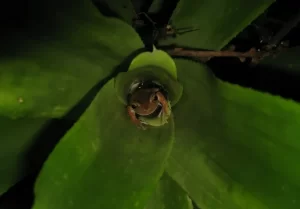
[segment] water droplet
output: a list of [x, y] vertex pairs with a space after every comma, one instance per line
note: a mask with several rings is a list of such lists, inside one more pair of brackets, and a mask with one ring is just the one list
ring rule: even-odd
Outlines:
[[19, 103], [23, 103], [24, 101], [22, 97], [19, 97], [18, 100]]
[[94, 142], [92, 142], [92, 147], [94, 151], [97, 151], [98, 148], [96, 143]]
[[69, 200], [69, 205], [72, 205], [70, 206], [74, 205], [74, 202], [72, 200]]
[[63, 176], [63, 177], [66, 181], [68, 178], [68, 174], [66, 172]]
[[55, 181], [54, 183], [55, 185], [59, 185], [62, 184], [58, 181]]

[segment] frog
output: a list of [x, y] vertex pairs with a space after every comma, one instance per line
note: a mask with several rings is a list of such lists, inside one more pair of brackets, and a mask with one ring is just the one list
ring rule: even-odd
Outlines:
[[145, 118], [154, 114], [157, 112], [158, 108], [161, 108], [161, 111], [154, 117], [162, 117], [166, 115], [170, 114], [170, 107], [169, 102], [163, 93], [160, 89], [161, 88], [156, 88], [152, 87], [154, 88], [139, 88], [134, 91], [129, 97], [129, 99], [127, 107], [127, 111], [129, 116], [131, 120], [138, 128], [142, 128], [143, 130], [147, 129], [145, 125], [146, 123], [147, 125], [147, 120]]

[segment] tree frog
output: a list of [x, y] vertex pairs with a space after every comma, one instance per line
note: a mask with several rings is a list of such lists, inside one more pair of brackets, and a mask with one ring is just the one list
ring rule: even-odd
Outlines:
[[[145, 116], [161, 117], [161, 118], [167, 115], [170, 115], [170, 106], [168, 101], [164, 95], [160, 90], [159, 88], [137, 88], [129, 97], [129, 101], [127, 107], [127, 111], [131, 119], [131, 121], [139, 127], [145, 130], [147, 128], [143, 125], [147, 123], [147, 117]], [[161, 121], [160, 120], [156, 120], [152, 118], [148, 120], [156, 121], [157, 126], [164, 124], [163, 119], [161, 123], [162, 124], [157, 124], [157, 121]], [[159, 112], [156, 111], [158, 110]]]

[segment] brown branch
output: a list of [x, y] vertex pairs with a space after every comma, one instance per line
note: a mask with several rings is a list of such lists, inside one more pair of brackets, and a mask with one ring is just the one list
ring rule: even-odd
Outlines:
[[246, 58], [252, 58], [256, 63], [256, 60], [259, 60], [264, 57], [270, 53], [257, 51], [255, 48], [251, 48], [249, 51], [245, 52], [239, 52], [231, 50], [217, 51], [211, 51], [193, 50], [181, 48], [172, 48], [174, 49], [166, 50], [167, 54], [168, 53], [172, 56], [179, 56], [195, 58], [199, 59], [203, 61], [207, 61], [213, 57], [235, 57], [239, 58], [241, 62], [244, 62]]
[[219, 51], [205, 50], [191, 49], [179, 47], [175, 45], [165, 46], [163, 50], [170, 54], [169, 55], [173, 56], [188, 57], [193, 58], [199, 60], [203, 62], [209, 61], [212, 57], [234, 57], [238, 58], [241, 62], [245, 62], [246, 58], [251, 58], [252, 65], [253, 64], [257, 64], [266, 57], [270, 56], [275, 57], [280, 53], [288, 49], [289, 47], [289, 43], [287, 42], [281, 42], [276, 48], [272, 47], [268, 45], [264, 46], [261, 50], [256, 50], [255, 48], [251, 48], [250, 50], [245, 52], [241, 52], [235, 51], [235, 46], [233, 45], [229, 46], [226, 50]]

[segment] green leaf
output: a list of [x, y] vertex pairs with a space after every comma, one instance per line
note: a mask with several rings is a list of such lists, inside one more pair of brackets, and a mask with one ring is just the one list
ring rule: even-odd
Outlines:
[[113, 79], [107, 84], [105, 85], [87, 110], [75, 125], [63, 138], [56, 147], [42, 169], [35, 186], [35, 201], [33, 209], [48, 208], [48, 209], [67, 208], [85, 208], [89, 209], [98, 208], [115, 208], [122, 209], [143, 208], [164, 171], [164, 166], [166, 159], [169, 155], [171, 149], [174, 136], [174, 125], [171, 119], [167, 125], [157, 128], [150, 128], [145, 131], [139, 129], [132, 124], [125, 110], [124, 106], [117, 98], [114, 93]]
[[132, 61], [129, 67], [129, 71], [137, 69], [147, 65], [160, 67], [166, 70], [167, 73], [175, 79], [177, 79], [177, 72], [176, 65], [173, 59], [165, 52], [161, 50], [158, 50], [154, 48], [153, 52], [144, 52], [135, 57]]
[[145, 209], [193, 209], [192, 201], [191, 200], [186, 193], [180, 186], [165, 173], [164, 174], [160, 180], [155, 191], [149, 201]]
[[116, 93], [122, 103], [127, 104], [127, 96], [129, 92], [130, 88], [133, 83], [138, 80], [150, 80], [157, 81], [165, 87], [168, 92], [168, 96], [172, 106], [173, 106], [180, 100], [183, 90], [181, 84], [177, 80], [177, 71], [175, 63], [173, 59], [164, 51], [155, 49], [153, 52], [145, 52], [141, 53], [134, 58], [131, 63], [129, 67], [128, 72], [119, 73], [116, 78], [115, 83]]
[[179, 29], [189, 27], [200, 29], [199, 30], [179, 35], [176, 39], [172, 40], [172, 39], [162, 42], [162, 44], [175, 44], [187, 47], [209, 49], [214, 50], [218, 50], [223, 47], [233, 38], [247, 26], [271, 4], [275, 0], [255, 0], [247, 1], [247, 3], [243, 0], [180, 0], [171, 18], [172, 25]]
[[[116, 19], [109, 18], [101, 16], [89, 0], [75, 0], [77, 1], [64, 0], [64, 4], [59, 1], [37, 2], [32, 12], [32, 19], [42, 18], [36, 15], [38, 8], [45, 8], [53, 14], [50, 20], [46, 19], [44, 25], [26, 31], [22, 31], [21, 37], [21, 46], [25, 45], [33, 50], [26, 51], [26, 55], [22, 50], [16, 52], [14, 56], [0, 60], [0, 65], [1, 69], [0, 76], [0, 115], [16, 118], [24, 116], [37, 117], [60, 117], [68, 111], [98, 82], [106, 77], [128, 56], [134, 51], [144, 46], [139, 37], [131, 27]], [[54, 25], [57, 32], [49, 32], [45, 38], [47, 40], [42, 40], [36, 36], [47, 27]], [[118, 34], [123, 34], [121, 39]], [[11, 42], [15, 41], [13, 37]], [[34, 37], [31, 33], [35, 33]], [[63, 5], [59, 7], [56, 5]]]
[[295, 209], [300, 207], [300, 169], [299, 165], [300, 151], [299, 133], [300, 115], [300, 107], [298, 103], [275, 96], [223, 82], [215, 78], [210, 70], [204, 65], [182, 60], [176, 61], [178, 73], [185, 90], [181, 100], [174, 110], [176, 129], [176, 140], [169, 158], [167, 169], [168, 174], [182, 186], [199, 206], [204, 209], [242, 209], [246, 208], [265, 209], [269, 208], [278, 209]]
[[92, 1], [96, 3], [95, 4], [101, 6], [100, 11], [104, 13], [108, 13], [111, 12], [117, 15], [118, 17], [119, 18], [124, 21], [130, 25], [132, 24], [132, 19], [137, 16], [133, 6], [132, 1], [133, 0], [94, 0]]
[[4, 117], [0, 117], [0, 130], [1, 134], [0, 141], [0, 189], [0, 195], [6, 191], [9, 187], [16, 183], [19, 179], [23, 178], [26, 173], [34, 166], [30, 163], [29, 154], [29, 150], [31, 150], [31, 146], [35, 143], [36, 138], [35, 138], [44, 125], [47, 124], [47, 118], [25, 118], [14, 120]]
[[164, 1], [162, 0], [153, 0], [150, 7], [149, 6], [148, 12], [151, 13], [156, 13], [160, 12], [163, 7]]
[[281, 52], [276, 56], [275, 57], [271, 56], [266, 57], [263, 61], [259, 63], [259, 66], [267, 67], [271, 68], [275, 70], [282, 71], [289, 73], [299, 74], [300, 72], [300, 66], [299, 57], [300, 47], [291, 47], [293, 48], [289, 48]]
[[[143, 43], [133, 29], [119, 20], [102, 16], [88, 0], [67, 0], [57, 1], [29, 1], [28, 22], [27, 28], [22, 28], [16, 33], [10, 34], [9, 39], [0, 39], [3, 54], [0, 60], [0, 134], [0, 163], [1, 167], [0, 182], [0, 195], [29, 172], [33, 168], [26, 166], [30, 163], [27, 155], [32, 155], [31, 150], [38, 142], [36, 137], [43, 131], [44, 126], [50, 119], [63, 117], [89, 90], [99, 82], [108, 77], [122, 61], [134, 51], [143, 47]], [[48, 139], [42, 144], [47, 144], [52, 139]], [[12, 54], [12, 49], [16, 49]], [[121, 38], [118, 34], [122, 34]]]

